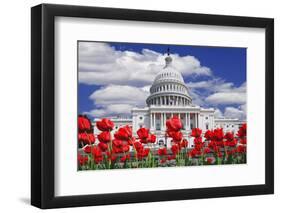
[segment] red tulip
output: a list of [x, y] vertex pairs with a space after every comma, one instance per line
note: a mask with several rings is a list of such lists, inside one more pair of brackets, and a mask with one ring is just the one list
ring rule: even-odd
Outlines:
[[162, 158], [160, 161], [161, 164], [165, 163], [167, 159], [166, 158]]
[[85, 116], [79, 115], [78, 118], [78, 129], [80, 132], [83, 131], [87, 131], [92, 129], [90, 120]]
[[177, 157], [174, 155], [170, 156], [170, 154], [167, 159], [170, 161], [171, 160], [175, 159]]
[[106, 143], [110, 142], [111, 138], [110, 132], [106, 131], [102, 132], [98, 135], [98, 140], [101, 142]]
[[81, 142], [88, 144], [93, 144], [95, 141], [95, 137], [93, 133], [88, 133], [84, 132], [82, 133], [78, 133], [78, 141]]
[[220, 159], [222, 156], [222, 152], [218, 151], [220, 152], [217, 152], [217, 155]]
[[148, 138], [147, 137], [147, 142], [150, 143], [155, 143], [156, 141], [156, 136], [154, 134], [150, 134]]
[[108, 145], [106, 143], [100, 142], [98, 145], [98, 146], [102, 152], [104, 152], [108, 150]]
[[246, 138], [242, 138], [241, 140], [240, 138], [240, 144], [246, 145], [247, 143], [247, 139]]
[[187, 153], [187, 155], [193, 158], [194, 157], [200, 156], [202, 153], [201, 151], [196, 149], [193, 149]]
[[99, 147], [95, 146], [93, 147], [92, 148], [92, 154], [96, 163], [100, 163], [103, 159], [103, 156], [101, 151]]
[[115, 138], [121, 140], [127, 140], [127, 141], [131, 139], [132, 137], [132, 131], [131, 127], [129, 127], [128, 125], [124, 127], [120, 127], [116, 133], [114, 135]]
[[246, 146], [240, 145], [238, 146], [236, 151], [239, 153], [245, 153], [246, 151]]
[[89, 145], [85, 145], [87, 146], [83, 147], [83, 150], [84, 152], [89, 154], [90, 152], [91, 154], [91, 146]]
[[182, 125], [181, 121], [177, 116], [173, 116], [172, 118], [166, 121], [167, 132], [168, 131], [178, 131], [182, 129]]
[[137, 153], [137, 157], [138, 159], [142, 159], [148, 156], [148, 155], [150, 151], [150, 149], [148, 148], [142, 148], [144, 149], [140, 149]]
[[186, 148], [188, 145], [188, 141], [185, 139], [183, 139], [181, 143], [180, 142], [180, 146], [183, 148]]
[[213, 140], [213, 132], [211, 130], [207, 130], [205, 133], [204, 138], [205, 136], [206, 140]]
[[213, 163], [213, 159], [211, 158], [207, 158], [206, 160], [208, 164], [212, 164]]
[[143, 149], [143, 145], [139, 142], [135, 142], [133, 145], [137, 152], [138, 152]]
[[222, 141], [224, 137], [223, 129], [222, 128], [218, 128], [213, 131], [214, 140], [218, 141]]
[[88, 157], [86, 154], [85, 156], [78, 154], [78, 161], [80, 166], [81, 166], [85, 165], [88, 161]]
[[228, 141], [232, 141], [234, 138], [234, 134], [230, 132], [227, 132], [224, 136], [224, 138]]
[[175, 145], [172, 145], [171, 150], [174, 155], [178, 154], [180, 150], [180, 148], [177, 144], [173, 144]]
[[245, 122], [239, 129], [237, 135], [239, 138], [242, 138], [246, 136], [247, 132], [247, 126]]
[[176, 142], [178, 142], [182, 140], [183, 136], [183, 134], [179, 131], [175, 132], [172, 134], [173, 141], [174, 140]]
[[108, 151], [106, 153], [108, 160], [113, 162], [114, 161], [117, 159], [117, 156], [112, 153]]
[[211, 150], [207, 147], [206, 147], [203, 152], [205, 154], [207, 154], [211, 152]]
[[139, 138], [144, 140], [148, 138], [149, 134], [149, 130], [145, 128], [141, 128], [137, 130], [137, 134]]
[[158, 149], [158, 155], [163, 156], [163, 155], [167, 155], [167, 149], [165, 147], [163, 148]]
[[114, 139], [112, 142], [113, 146], [118, 147], [122, 147], [123, 143], [123, 141], [122, 140]]
[[126, 152], [128, 152], [130, 150], [130, 146], [126, 144], [123, 144], [122, 149], [123, 153]]
[[175, 132], [176, 131], [167, 130], [166, 133], [167, 138], [168, 137], [172, 137]]
[[197, 137], [201, 137], [202, 131], [200, 128], [193, 128], [192, 131], [191, 136], [197, 138]]
[[120, 159], [121, 162], [125, 162], [126, 160], [130, 160], [130, 155], [128, 153], [127, 155], [123, 155]]
[[227, 141], [226, 140], [225, 145], [231, 147], [235, 147], [237, 145], [237, 141], [238, 140], [234, 139], [231, 141]]
[[78, 140], [83, 142], [86, 141], [87, 137], [87, 133], [83, 132], [84, 133], [78, 133]]
[[96, 121], [98, 122], [96, 123], [97, 127], [100, 131], [110, 131], [114, 128], [114, 124], [111, 120], [104, 118], [100, 121]]

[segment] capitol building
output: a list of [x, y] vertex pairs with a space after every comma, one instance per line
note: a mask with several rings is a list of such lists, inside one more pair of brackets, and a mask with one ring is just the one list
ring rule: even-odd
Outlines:
[[[242, 123], [239, 119], [217, 118], [214, 117], [215, 109], [213, 108], [203, 108], [192, 103], [192, 98], [181, 74], [181, 73], [174, 68], [172, 62], [172, 58], [169, 54], [165, 59], [165, 64], [162, 69], [156, 76], [150, 88], [150, 94], [146, 100], [146, 107], [142, 108], [133, 108], [131, 112], [132, 116], [129, 118], [114, 117], [110, 119], [115, 123], [116, 131], [120, 126], [127, 125], [132, 126], [134, 136], [139, 128], [144, 127], [150, 129], [150, 132], [156, 135], [157, 139], [157, 144], [161, 146], [162, 144], [170, 148], [172, 139], [165, 137], [166, 121], [173, 116], [177, 116], [181, 119], [183, 126], [182, 132], [184, 137], [190, 142], [188, 147], [193, 147], [192, 139], [190, 135], [192, 128], [200, 128], [204, 132], [207, 130], [217, 128], [222, 128], [226, 131], [237, 131]], [[99, 119], [95, 119], [93, 122], [94, 130], [94, 134], [100, 133], [95, 124]]]

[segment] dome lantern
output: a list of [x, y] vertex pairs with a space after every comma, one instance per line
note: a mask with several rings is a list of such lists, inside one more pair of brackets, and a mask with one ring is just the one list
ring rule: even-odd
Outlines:
[[163, 105], [182, 106], [186, 106], [191, 104], [192, 100], [188, 93], [188, 89], [184, 82], [184, 80], [180, 72], [175, 69], [172, 64], [172, 57], [170, 56], [169, 47], [167, 52], [168, 56], [165, 59], [166, 64], [160, 72], [156, 76], [152, 85], [150, 89], [150, 95], [146, 101], [148, 106], [155, 105]]

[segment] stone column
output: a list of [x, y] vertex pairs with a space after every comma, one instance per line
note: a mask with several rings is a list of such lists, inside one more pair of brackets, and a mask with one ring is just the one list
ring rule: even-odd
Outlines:
[[197, 113], [195, 113], [195, 127], [198, 128], [198, 120]]
[[160, 118], [160, 124], [161, 128], [160, 126], [161, 130], [164, 130], [163, 126], [164, 128], [163, 123], [163, 113], [161, 111]]
[[197, 113], [197, 128], [199, 128], [199, 113]]
[[155, 116], [156, 114], [155, 112], [153, 115], [153, 126], [155, 130], [156, 128], [156, 121], [155, 117], [157, 116]]
[[150, 129], [152, 129], [152, 112], [150, 112]]
[[188, 113], [185, 113], [185, 129], [188, 130], [187, 121]]
[[164, 129], [167, 129], [165, 128], [166, 124], [166, 111], [164, 114]]
[[189, 130], [191, 127], [191, 125], [190, 116], [192, 114], [188, 113], [188, 122]]

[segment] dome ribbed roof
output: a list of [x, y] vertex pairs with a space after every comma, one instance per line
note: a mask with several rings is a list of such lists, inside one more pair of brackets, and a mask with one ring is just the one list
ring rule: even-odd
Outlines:
[[169, 56], [168, 55], [165, 59], [166, 63], [165, 67], [156, 75], [154, 82], [154, 84], [168, 81], [171, 82], [175, 82], [184, 83], [184, 80], [180, 72], [179, 72], [171, 65], [172, 61], [172, 58]]
[[154, 82], [153, 84], [164, 82], [168, 82], [167, 81], [171, 82], [175, 82], [184, 83], [183, 77], [182, 77], [181, 73], [174, 69], [173, 67], [169, 66], [167, 67], [166, 67], [157, 74], [154, 80]]
[[150, 95], [146, 101], [148, 106], [153, 105], [171, 105], [178, 106], [176, 105], [182, 106], [191, 105], [192, 99], [188, 93], [188, 89], [180, 72], [175, 69], [172, 65], [172, 59], [169, 55], [165, 58], [166, 64], [161, 71], [157, 74], [151, 87], [150, 88]]

